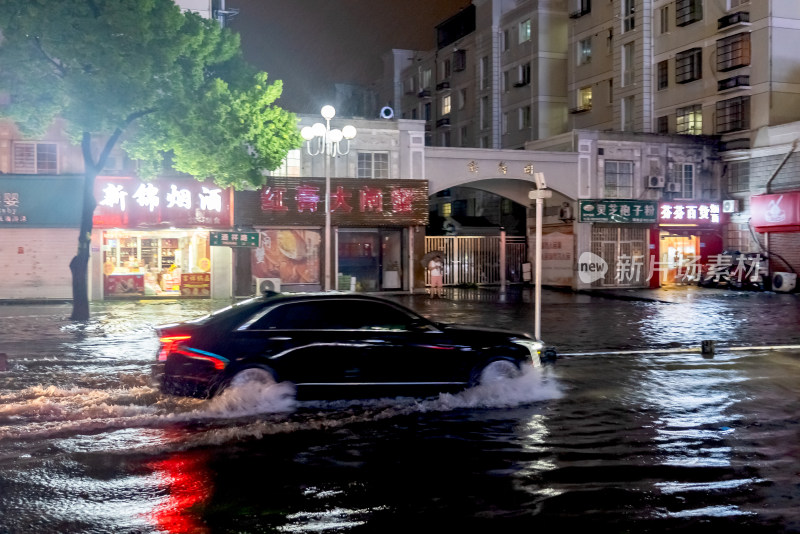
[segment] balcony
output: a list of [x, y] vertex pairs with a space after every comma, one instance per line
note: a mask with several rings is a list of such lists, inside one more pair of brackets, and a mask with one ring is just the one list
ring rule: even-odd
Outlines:
[[732, 13], [718, 19], [718, 30], [726, 30], [742, 26], [750, 26], [750, 21], [749, 12], [745, 11], [738, 12]]
[[449, 90], [450, 88], [450, 82], [448, 81], [443, 81], [436, 85], [436, 91], [439, 92], [445, 90]]
[[430, 98], [431, 96], [431, 91], [428, 89], [423, 89], [418, 92], [417, 95], [420, 98]]
[[439, 119], [438, 119], [436, 123], [436, 127], [438, 128], [445, 127], [450, 127], [451, 122], [450, 117], [443, 117]]
[[725, 92], [737, 89], [750, 89], [750, 79], [749, 75], [738, 75], [718, 81], [718, 92]]
[[591, 105], [582, 105], [584, 106], [579, 106], [574, 108], [570, 108], [569, 111], [570, 114], [577, 114], [584, 113], [590, 111], [591, 111], [592, 107]]
[[572, 12], [569, 14], [569, 18], [574, 19], [576, 19], [584, 16], [590, 13], [591, 13], [591, 8], [582, 8], [582, 9]]

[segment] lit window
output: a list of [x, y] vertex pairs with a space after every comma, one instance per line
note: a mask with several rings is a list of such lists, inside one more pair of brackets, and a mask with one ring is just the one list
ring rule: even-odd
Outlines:
[[442, 98], [441, 103], [441, 115], [444, 116], [450, 114], [451, 110], [451, 97], [452, 96], [448, 95]]
[[578, 96], [578, 105], [579, 109], [584, 110], [590, 110], [592, 107], [592, 90], [591, 86], [579, 89]]
[[531, 36], [531, 21], [532, 20], [528, 19], [518, 24], [519, 26], [518, 43], [523, 43], [531, 40]]
[[676, 133], [688, 135], [702, 135], [702, 106], [700, 104], [676, 109]]

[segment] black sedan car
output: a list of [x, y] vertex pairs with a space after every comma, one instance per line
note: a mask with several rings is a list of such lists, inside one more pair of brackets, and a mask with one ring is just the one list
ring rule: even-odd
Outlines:
[[489, 381], [518, 376], [526, 365], [539, 365], [543, 344], [524, 334], [475, 327], [457, 326], [433, 322], [398, 304], [378, 297], [345, 293], [313, 293], [309, 294], [267, 294], [223, 309], [198, 319], [159, 327], [160, 349], [153, 373], [163, 392], [176, 395], [209, 397], [232, 385], [248, 381], [270, 384], [287, 380], [296, 386], [298, 398], [345, 398], [402, 396], [424, 396], [460, 390]]

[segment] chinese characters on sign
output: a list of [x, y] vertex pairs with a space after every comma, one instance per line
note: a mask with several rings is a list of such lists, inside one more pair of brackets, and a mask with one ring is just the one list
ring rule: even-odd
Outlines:
[[22, 223], [27, 222], [27, 216], [19, 213], [20, 203], [19, 192], [2, 192], [2, 203], [0, 203], [0, 223]]
[[250, 247], [251, 248], [259, 247], [260, 243], [260, 234], [257, 232], [210, 232], [210, 246]]
[[180, 292], [182, 296], [201, 296], [206, 297], [210, 296], [210, 284], [211, 277], [210, 273], [192, 273], [188, 274], [181, 274]]
[[655, 201], [641, 200], [592, 199], [594, 200], [579, 200], [579, 222], [629, 223], [657, 223], [657, 206]]
[[[369, 179], [338, 178], [332, 180], [329, 204], [333, 226], [386, 226], [426, 225], [428, 221], [428, 181], [400, 179]], [[325, 180], [316, 178], [273, 177], [266, 186], [257, 191], [241, 191], [235, 193], [236, 211], [236, 225], [248, 227], [255, 226], [314, 226], [323, 224], [325, 213]]]
[[720, 224], [721, 205], [718, 203], [688, 202], [679, 202], [661, 203], [659, 209], [659, 222], [662, 224]]
[[128, 178], [99, 177], [95, 189], [98, 205], [94, 219], [97, 226], [117, 226], [128, 227], [169, 222], [172, 226], [230, 226], [229, 193], [213, 184], [203, 183], [192, 180], [159, 181], [144, 183]]

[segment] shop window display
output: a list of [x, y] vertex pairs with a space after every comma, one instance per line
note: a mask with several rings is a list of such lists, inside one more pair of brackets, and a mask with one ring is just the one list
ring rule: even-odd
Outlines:
[[103, 237], [104, 291], [107, 297], [122, 296], [210, 296], [210, 249], [208, 232], [198, 231], [162, 231], [158, 232], [106, 231]]

